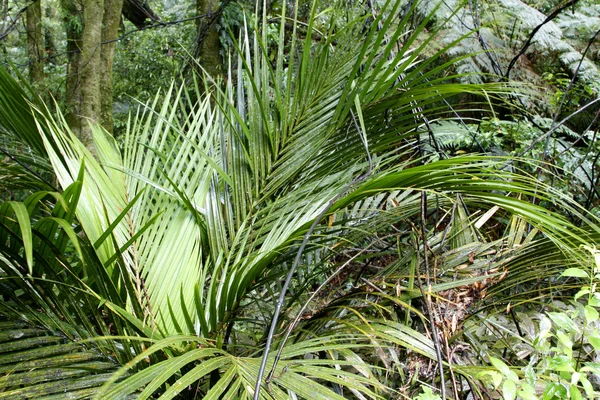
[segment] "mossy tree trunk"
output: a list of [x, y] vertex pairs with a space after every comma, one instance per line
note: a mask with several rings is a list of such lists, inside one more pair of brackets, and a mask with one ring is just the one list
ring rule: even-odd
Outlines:
[[113, 90], [112, 73], [115, 49], [122, 7], [123, 5], [123, 0], [104, 0], [104, 8], [102, 38], [103, 42], [101, 49], [101, 61], [100, 94], [101, 105], [100, 123], [106, 130], [112, 134], [113, 130]]
[[199, 19], [197, 41], [195, 55], [201, 66], [211, 77], [215, 78], [223, 74], [223, 64], [220, 52], [220, 42], [216, 22], [216, 13], [219, 7], [219, 0], [197, 0], [197, 13], [207, 17]]
[[80, 139], [90, 148], [92, 140], [90, 123], [96, 123], [100, 122], [101, 109], [100, 90], [100, 83], [102, 72], [101, 65], [102, 28], [104, 8], [104, 0], [83, 0], [84, 12], [83, 30], [80, 66], [81, 64], [81, 78], [79, 90], [81, 91], [80, 116], [83, 120], [80, 125]]
[[32, 86], [39, 89], [43, 87], [44, 83], [44, 43], [42, 33], [42, 15], [41, 0], [36, 0], [27, 7], [26, 14], [26, 26], [29, 69], [29, 78]]
[[81, 125], [80, 111], [81, 97], [80, 84], [81, 76], [80, 72], [83, 25], [83, 10], [81, 4], [75, 0], [61, 0], [61, 4], [64, 14], [64, 19], [67, 41], [66, 51], [68, 61], [65, 94], [65, 118], [72, 131], [80, 137]]
[[[43, 29], [44, 39], [44, 50], [45, 64], [49, 64], [55, 67], [56, 63], [57, 46], [55, 38], [54, 33], [52, 29]], [[44, 17], [48, 20], [58, 20], [59, 18], [60, 10], [57, 9], [54, 4], [44, 3]]]
[[[68, 15], [67, 20], [71, 25], [78, 26], [77, 22], [72, 22], [79, 20], [82, 28], [80, 32], [72, 29], [69, 45], [76, 54], [70, 55], [67, 83], [66, 101], [68, 109], [68, 116], [67, 121], [71, 128], [88, 148], [93, 150], [90, 123], [100, 123], [107, 131], [112, 132], [112, 66], [123, 0], [81, 0], [81, 8], [72, 0], [63, 0], [63, 6]], [[69, 38], [69, 24], [67, 30]]]

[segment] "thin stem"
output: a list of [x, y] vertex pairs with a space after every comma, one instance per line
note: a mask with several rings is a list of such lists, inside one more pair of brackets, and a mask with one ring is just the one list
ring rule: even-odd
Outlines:
[[273, 377], [277, 363], [280, 360], [283, 349], [293, 330], [297, 325], [301, 318], [303, 313], [316, 296], [326, 285], [353, 261], [364, 253], [376, 243], [374, 242], [371, 243], [349, 259], [332, 274], [320, 285], [303, 305], [302, 308], [298, 311], [297, 315], [293, 321], [288, 327], [285, 335], [278, 349], [273, 366], [270, 371], [265, 383], [269, 384]]
[[[434, 343], [440, 376], [440, 387], [442, 398], [444, 400], [446, 399], [446, 393], [442, 354], [441, 353], [441, 345], [439, 341], [438, 332], [434, 318], [434, 314], [431, 305], [431, 299], [430, 295], [425, 293], [422, 284], [418, 264], [417, 267], [417, 282], [426, 307], [432, 335], [432, 340]], [[427, 196], [425, 191], [421, 191], [421, 230], [426, 277], [426, 281], [429, 291], [431, 286], [430, 279], [430, 272], [428, 258], [428, 254], [427, 233], [425, 225], [427, 210]]]
[[600, 97], [591, 101], [566, 117], [553, 127], [550, 129], [543, 135], [539, 137], [535, 140], [524, 150], [516, 157], [521, 157], [531, 150], [535, 145], [544, 140], [560, 127], [566, 123], [570, 119], [574, 116], [582, 112], [586, 109], [599, 102], [600, 102]]
[[511, 71], [514, 66], [519, 58], [524, 55], [527, 50], [531, 45], [534, 37], [541, 28], [546, 24], [550, 22], [558, 16], [563, 10], [567, 8], [575, 5], [580, 0], [570, 0], [565, 3], [557, 8], [540, 24], [533, 29], [525, 43], [522, 47], [518, 54], [513, 57], [509, 64], [506, 72], [504, 78], [508, 80]]
[[[283, 306], [289, 285], [298, 266], [305, 248], [312, 233], [321, 220], [335, 203], [349, 190], [356, 184], [365, 180], [371, 175], [373, 168], [372, 159], [367, 144], [367, 139], [356, 120], [354, 113], [350, 110], [354, 124], [363, 142], [367, 156], [369, 165], [367, 172], [355, 178], [349, 183], [336, 195], [328, 202], [313, 222], [309, 229], [305, 234], [292, 266], [288, 272], [287, 276], [277, 301], [276, 307], [267, 337], [267, 340], [257, 377], [253, 399], [258, 400], [261, 388], [261, 382], [265, 371], [269, 353], [280, 313]], [[273, 363], [272, 369], [276, 369], [276, 363]]]

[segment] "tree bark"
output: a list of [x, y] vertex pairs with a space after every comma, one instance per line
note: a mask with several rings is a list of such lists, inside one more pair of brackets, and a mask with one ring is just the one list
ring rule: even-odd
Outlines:
[[61, 0], [61, 6], [64, 12], [64, 19], [67, 41], [67, 69], [65, 99], [65, 118], [67, 123], [73, 132], [79, 137], [81, 136], [81, 109], [80, 111], [81, 99], [80, 82], [81, 78], [80, 71], [81, 67], [80, 64], [82, 42], [83, 24], [82, 16], [83, 12], [80, 4], [75, 0]]
[[119, 25], [121, 12], [123, 4], [123, 0], [104, 0], [104, 12], [103, 21], [101, 58], [100, 94], [101, 106], [100, 123], [109, 133], [113, 134], [113, 90], [112, 73], [115, 47], [117, 42], [115, 40], [118, 34]]
[[100, 122], [101, 106], [100, 93], [101, 65], [101, 58], [102, 26], [104, 10], [104, 0], [83, 0], [84, 10], [84, 18], [80, 66], [81, 79], [79, 89], [81, 93], [80, 116], [82, 119], [81, 123], [80, 138], [86, 146], [91, 147], [92, 144], [91, 124]]
[[223, 74], [223, 65], [222, 58], [220, 54], [220, 42], [215, 19], [216, 15], [214, 13], [219, 9], [218, 0], [197, 0], [197, 11], [198, 15], [204, 15], [207, 17], [199, 19], [197, 42], [195, 55], [203, 69], [213, 78]]
[[26, 23], [27, 41], [29, 65], [29, 77], [31, 85], [37, 89], [42, 89], [44, 82], [44, 43], [42, 33], [42, 23], [41, 0], [37, 0], [30, 4], [26, 11]]
[[[101, 124], [108, 132], [112, 133], [113, 126], [112, 109], [113, 105], [112, 86], [112, 68], [120, 18], [123, 0], [80, 0], [82, 7], [78, 7], [76, 0], [62, 0], [63, 7], [67, 14], [67, 29], [69, 60], [66, 98], [67, 108], [67, 122], [73, 131], [87, 147], [93, 151], [93, 144], [90, 124]], [[76, 27], [83, 27], [79, 32]]]
[[[49, 64], [56, 65], [56, 57], [57, 49], [55, 39], [53, 33], [51, 29], [44, 29], [44, 54], [46, 63]], [[56, 7], [46, 4], [44, 8], [44, 12], [45, 16], [48, 20], [57, 20], [60, 12]]]

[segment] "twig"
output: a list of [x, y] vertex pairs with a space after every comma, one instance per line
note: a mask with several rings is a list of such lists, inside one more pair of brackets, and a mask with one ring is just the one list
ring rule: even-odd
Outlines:
[[[600, 116], [600, 110], [598, 110], [590, 123], [587, 128], [583, 130], [581, 135], [567, 147], [557, 155], [552, 158], [552, 160], [559, 159], [566, 153], [570, 151], [578, 142], [584, 138], [586, 134], [590, 131], [592, 127], [596, 122]], [[581, 163], [579, 163], [580, 167]]]
[[518, 333], [521, 338], [525, 337], [522, 331], [519, 323], [516, 317], [516, 315], [512, 306], [510, 309], [510, 314], [512, 319], [514, 323]]
[[[561, 99], [561, 101], [553, 119], [553, 124], [556, 122], [568, 95], [569, 95], [572, 88], [578, 76], [579, 71], [582, 65], [584, 60], [592, 45], [600, 34], [600, 28], [588, 42], [587, 46], [583, 53], [571, 80]], [[598, 111], [594, 119], [588, 128], [582, 133], [578, 139], [574, 141], [571, 145], [561, 152], [558, 156], [559, 157], [563, 155], [566, 152], [580, 140], [581, 140], [598, 117], [599, 113]], [[546, 156], [544, 152], [544, 160]], [[546, 146], [547, 149], [547, 143]]]
[[600, 28], [589, 41], [575, 70], [569, 84], [562, 97], [558, 108], [556, 112], [553, 120], [553, 124], [556, 122], [568, 95], [569, 95], [572, 88], [578, 76], [579, 72], [584, 60], [585, 60], [586, 56], [595, 40], [600, 33]]
[[166, 22], [161, 22], [144, 26], [144, 27], [139, 28], [126, 32], [117, 38], [101, 42], [101, 44], [107, 44], [119, 41], [134, 33], [141, 31], [149, 30], [158, 28], [162, 28], [186, 22], [210, 17], [212, 13], [210, 14], [203, 14], [192, 17], [186, 18], [179, 20], [172, 21]]
[[360, 278], [360, 280], [364, 282], [366, 285], [370, 287], [375, 291], [385, 295], [386, 293], [381, 289], [365, 278]]
[[484, 38], [480, 33], [481, 23], [479, 13], [479, 8], [477, 2], [473, 2], [473, 0], [469, 0], [470, 5], [472, 10], [472, 17], [474, 25], [474, 32], [485, 54], [489, 60], [493, 70], [496, 75], [501, 76], [502, 74], [502, 70], [500, 64], [497, 59], [495, 55], [490, 48]]
[[507, 81], [511, 71], [514, 66], [519, 58], [524, 55], [527, 50], [531, 45], [534, 37], [541, 28], [546, 24], [550, 22], [560, 14], [564, 10], [569, 7], [573, 6], [580, 0], [570, 0], [558, 7], [550, 14], [547, 17], [544, 21], [533, 29], [525, 43], [517, 54], [510, 62], [504, 77]]
[[[458, 389], [458, 385], [456, 379], [451, 363], [452, 357], [452, 352], [449, 345], [447, 331], [445, 327], [444, 329], [443, 335], [446, 352], [446, 356], [449, 366], [449, 370], [450, 378], [452, 385], [453, 392], [455, 399], [459, 399]], [[439, 302], [438, 305], [439, 307]]]
[[537, 144], [549, 136], [560, 127], [566, 123], [570, 119], [574, 116], [582, 112], [586, 109], [598, 102], [600, 102], [600, 96], [594, 100], [591, 101], [566, 117], [553, 127], [550, 129], [543, 135], [539, 137], [535, 140], [524, 150], [516, 157], [521, 157], [533, 148]]

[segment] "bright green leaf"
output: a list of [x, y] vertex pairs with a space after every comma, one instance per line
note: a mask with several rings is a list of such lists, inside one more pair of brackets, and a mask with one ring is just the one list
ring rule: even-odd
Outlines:
[[591, 323], [597, 321], [599, 318], [599, 314], [597, 310], [589, 305], [585, 305], [584, 310], [585, 316], [587, 323]]
[[517, 388], [515, 382], [511, 380], [505, 380], [502, 386], [503, 398], [505, 400], [514, 400], [516, 397]]
[[563, 272], [560, 276], [563, 277], [576, 277], [580, 278], [589, 279], [589, 276], [587, 272], [582, 269], [574, 267], [570, 268], [569, 268]]

